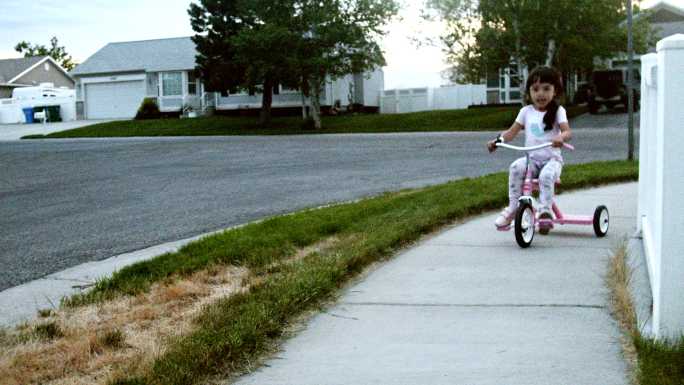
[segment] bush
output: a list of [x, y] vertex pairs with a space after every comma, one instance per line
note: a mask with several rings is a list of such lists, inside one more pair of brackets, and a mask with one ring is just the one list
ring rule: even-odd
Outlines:
[[136, 120], [153, 119], [157, 119], [161, 117], [161, 113], [157, 104], [155, 98], [145, 98], [139, 108], [135, 117]]
[[588, 112], [588, 108], [585, 104], [580, 106], [570, 106], [566, 108], [568, 120], [569, 119], [576, 117], [585, 113]]
[[300, 126], [302, 130], [315, 130], [315, 122], [313, 118], [311, 117], [307, 117], [306, 119], [302, 121]]

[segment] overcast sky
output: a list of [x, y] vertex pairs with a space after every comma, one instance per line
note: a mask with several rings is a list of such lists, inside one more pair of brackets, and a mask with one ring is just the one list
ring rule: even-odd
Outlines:
[[[0, 16], [0, 59], [20, 57], [13, 47], [20, 41], [25, 40], [33, 44], [49, 45], [50, 37], [55, 36], [77, 62], [82, 62], [109, 42], [114, 42], [188, 36], [192, 35], [187, 12], [191, 0], [72, 0], [68, 1], [34, 0], [2, 0], [2, 12]], [[382, 44], [388, 64], [385, 68], [385, 89], [408, 87], [437, 86], [445, 82], [439, 73], [448, 66], [444, 63], [444, 56], [438, 47], [417, 47], [409, 38], [422, 34], [437, 36], [442, 27], [439, 23], [422, 23], [419, 13], [423, 0], [403, 0], [403, 7], [400, 13], [402, 20], [393, 22], [388, 26], [389, 34], [383, 39]], [[684, 0], [667, 0], [673, 4], [684, 7]], [[650, 6], [655, 0], [643, 1], [643, 6]]]

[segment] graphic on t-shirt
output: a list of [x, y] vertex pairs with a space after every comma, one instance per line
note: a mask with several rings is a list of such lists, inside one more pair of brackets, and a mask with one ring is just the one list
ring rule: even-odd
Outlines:
[[531, 133], [537, 137], [542, 137], [544, 134], [544, 132], [541, 127], [540, 124], [535, 122], [536, 123], [532, 123], [530, 127], [531, 131]]

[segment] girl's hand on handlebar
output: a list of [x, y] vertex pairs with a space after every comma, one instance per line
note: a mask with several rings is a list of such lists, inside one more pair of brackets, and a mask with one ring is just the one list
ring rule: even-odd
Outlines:
[[563, 147], [564, 143], [563, 139], [559, 136], [552, 140], [552, 147], [559, 148]]
[[497, 147], [496, 146], [496, 140], [492, 140], [487, 142], [487, 148], [490, 154], [491, 153], [495, 151]]

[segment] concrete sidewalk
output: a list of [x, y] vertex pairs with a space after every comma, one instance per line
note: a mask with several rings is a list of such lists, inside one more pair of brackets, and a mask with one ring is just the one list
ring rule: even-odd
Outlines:
[[406, 251], [347, 289], [336, 305], [310, 320], [303, 331], [283, 345], [281, 350], [260, 369], [237, 380], [238, 384], [318, 385], [349, 384], [574, 384], [628, 384], [627, 367], [622, 357], [619, 329], [609, 313], [603, 278], [612, 249], [634, 233], [638, 184], [631, 183], [588, 190], [559, 196], [557, 201], [565, 213], [592, 215], [596, 205], [607, 204], [611, 216], [609, 235], [605, 238], [596, 238], [590, 226], [559, 226], [547, 236], [536, 235], [532, 246], [525, 250], [518, 248], [512, 232], [496, 232], [493, 224], [496, 214], [486, 215], [452, 227]]
[[13, 141], [20, 140], [21, 137], [29, 135], [34, 135], [38, 134], [43, 135], [82, 127], [95, 124], [108, 122], [113, 120], [85, 120], [62, 122], [25, 124], [4, 124], [0, 125], [0, 141]]

